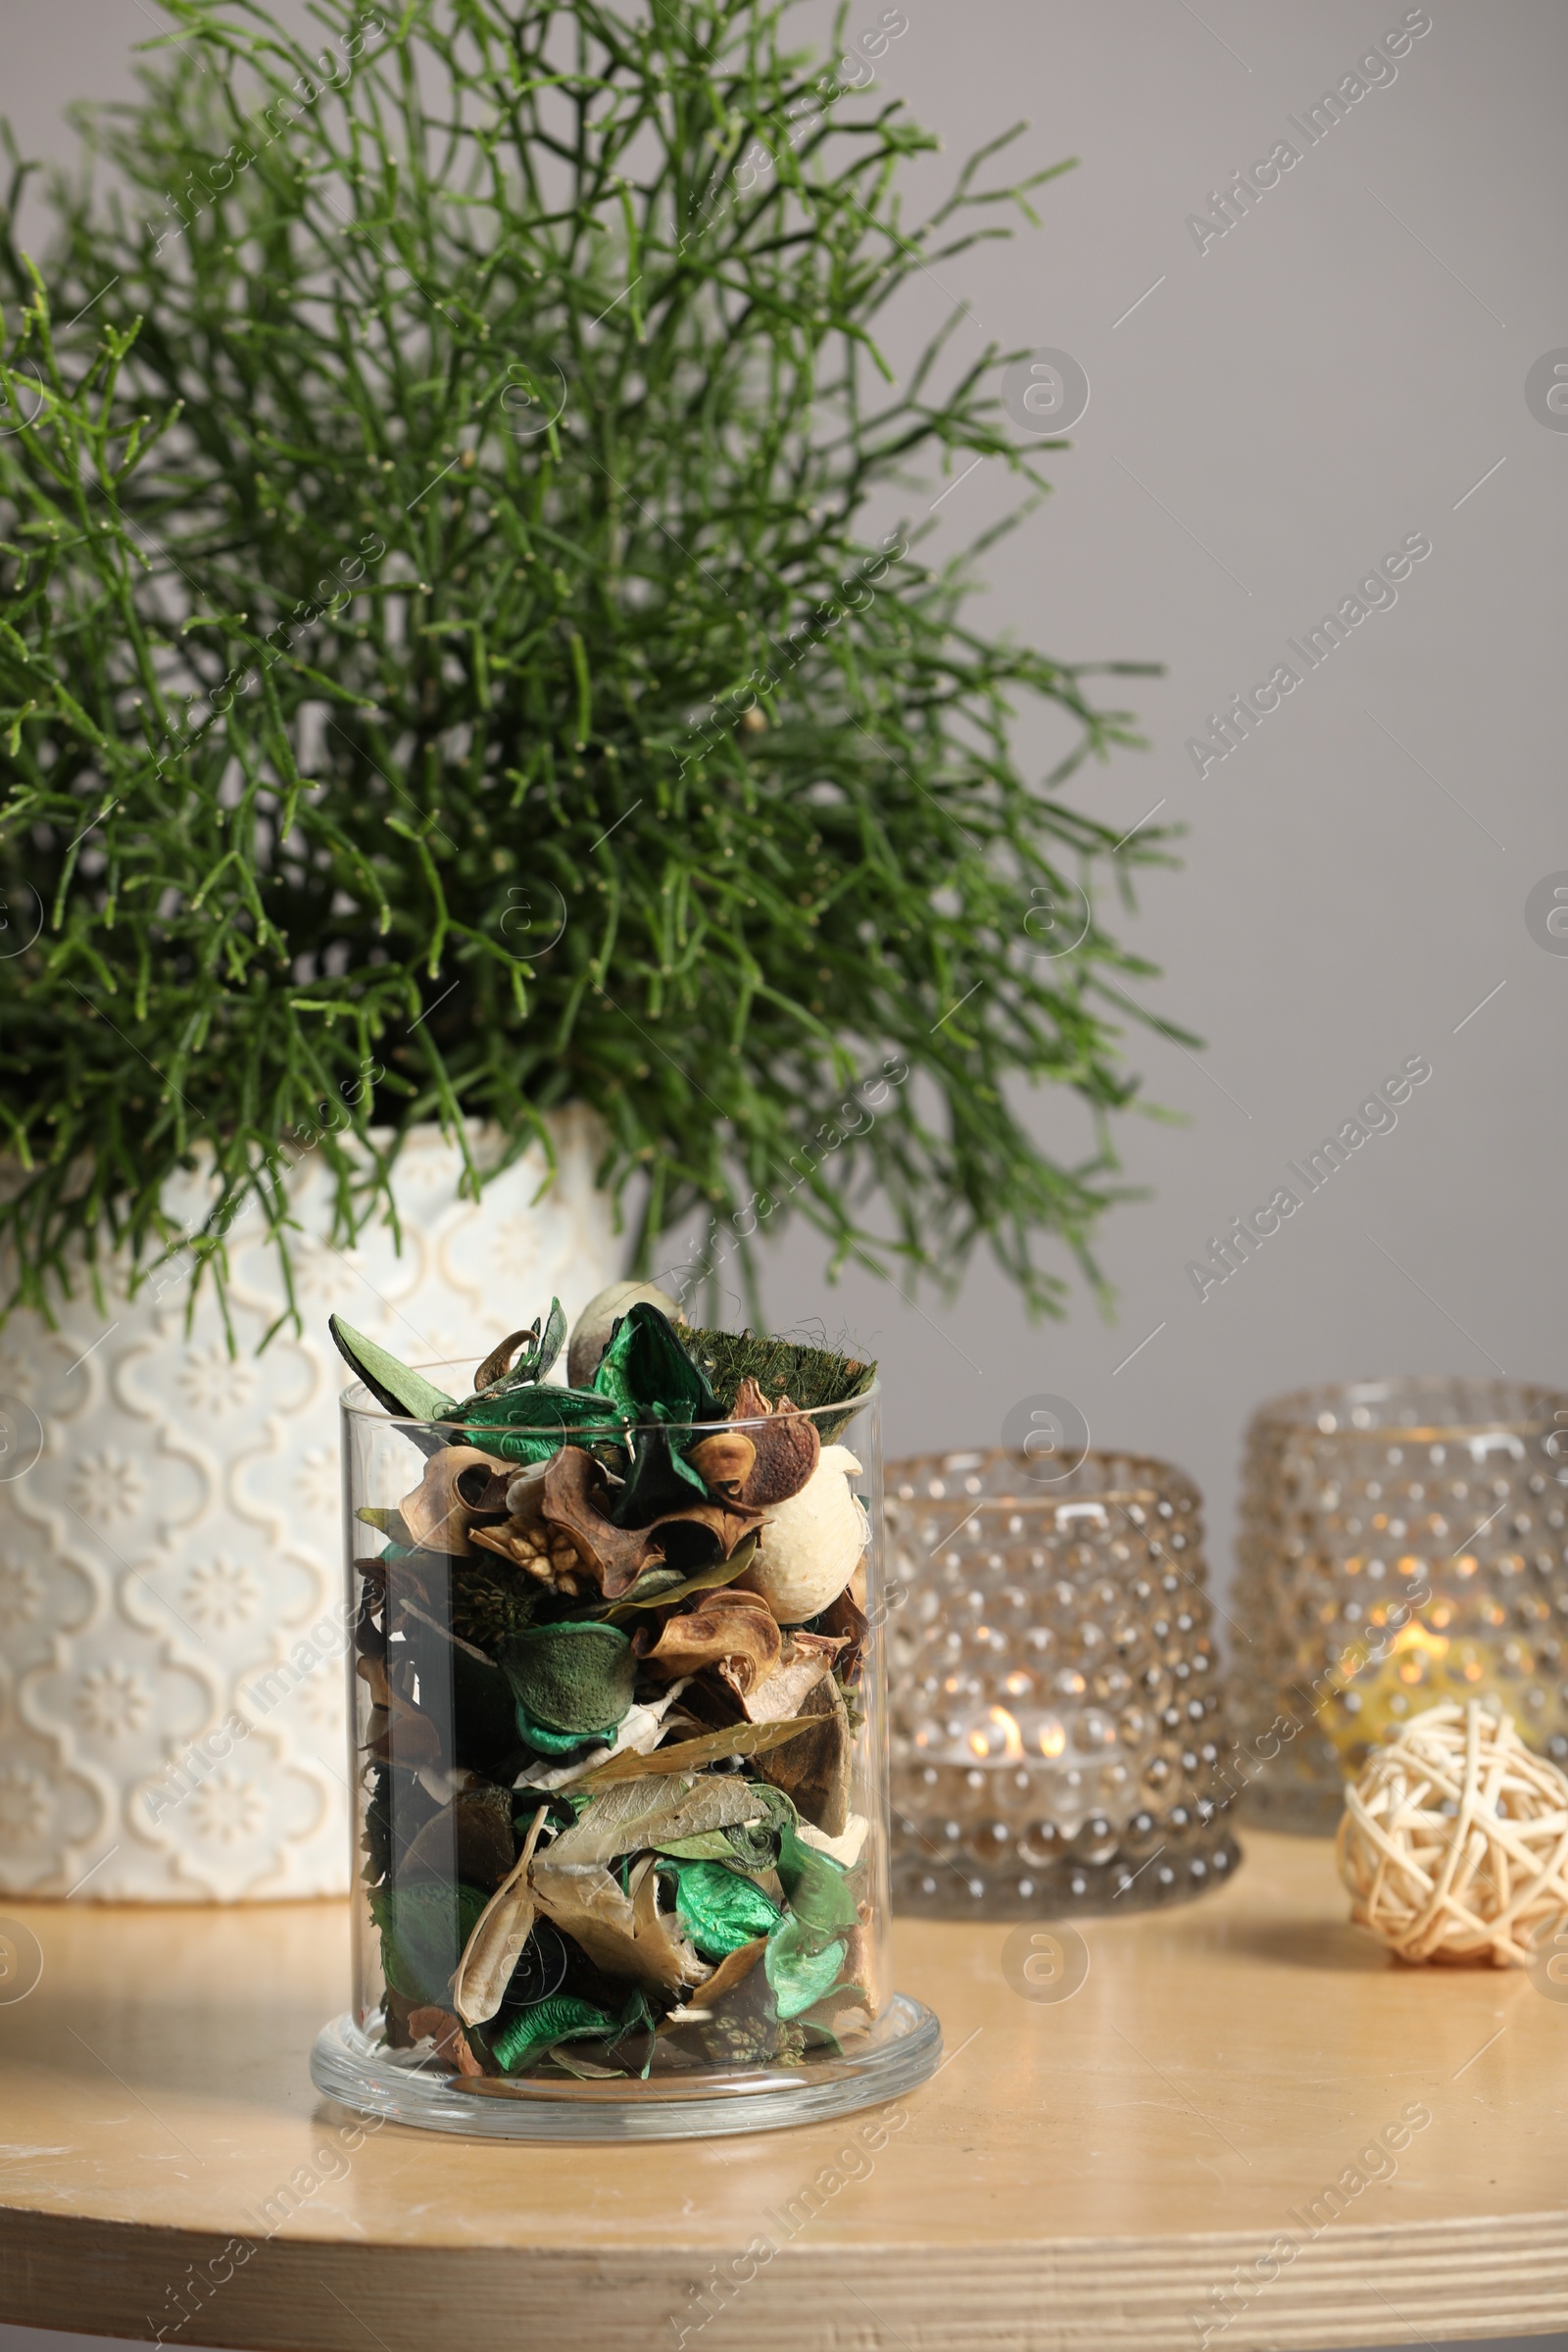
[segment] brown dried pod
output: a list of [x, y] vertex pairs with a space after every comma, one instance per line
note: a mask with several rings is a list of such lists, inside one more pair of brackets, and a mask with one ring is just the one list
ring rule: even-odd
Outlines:
[[708, 1977], [710, 1969], [681, 1933], [673, 1916], [659, 1911], [653, 1857], [649, 1856], [631, 1872], [629, 1897], [604, 1864], [552, 1869], [548, 1861], [531, 1872], [531, 1885], [539, 1909], [573, 1939], [596, 1965], [610, 1975], [646, 1983], [670, 1995]]
[[755, 1447], [755, 1464], [735, 1496], [747, 1507], [765, 1511], [787, 1500], [803, 1490], [818, 1466], [820, 1442], [814, 1421], [794, 1405], [786, 1395], [772, 1406], [750, 1375], [739, 1386], [732, 1410], [735, 1420], [754, 1423], [745, 1433]]
[[536, 1529], [511, 1520], [503, 1526], [474, 1527], [470, 1542], [504, 1558], [543, 1584], [567, 1596], [579, 1593], [592, 1583], [574, 1544], [563, 1531], [542, 1525]]
[[533, 1326], [514, 1333], [504, 1340], [478, 1367], [473, 1376], [474, 1394], [483, 1393], [508, 1373], [518, 1350], [525, 1341], [536, 1341], [540, 1332], [537, 1321]]
[[607, 1601], [623, 1598], [646, 1568], [663, 1561], [667, 1553], [663, 1531], [672, 1525], [699, 1526], [712, 1536], [720, 1557], [727, 1558], [757, 1524], [760, 1513], [731, 1504], [697, 1502], [665, 1514], [644, 1529], [617, 1528], [604, 1511], [600, 1497], [608, 1492], [603, 1471], [596, 1458], [581, 1447], [564, 1446], [550, 1461], [543, 1486], [542, 1512], [546, 1522], [566, 1532]]
[[467, 1554], [469, 1531], [482, 1516], [504, 1512], [507, 1466], [468, 1446], [444, 1446], [429, 1457], [421, 1482], [398, 1506], [416, 1546], [460, 1557]]
[[701, 1441], [689, 1449], [686, 1458], [699, 1473], [709, 1487], [728, 1496], [735, 1496], [744, 1485], [757, 1461], [757, 1449], [749, 1438], [740, 1431], [722, 1430]]
[[710, 1667], [720, 1667], [738, 1691], [748, 1691], [769, 1677], [780, 1656], [783, 1637], [765, 1602], [758, 1595], [728, 1589], [706, 1595], [686, 1613], [669, 1616], [654, 1639], [650, 1628], [638, 1627], [632, 1642], [644, 1666], [666, 1680], [691, 1675]]

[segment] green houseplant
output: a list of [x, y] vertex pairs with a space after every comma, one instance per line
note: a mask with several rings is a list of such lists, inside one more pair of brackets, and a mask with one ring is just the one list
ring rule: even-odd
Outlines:
[[[1082, 761], [1131, 738], [1125, 713], [1095, 707], [1086, 672], [976, 627], [973, 557], [928, 562], [920, 544], [933, 477], [984, 456], [1035, 485], [1040, 443], [1019, 447], [996, 402], [997, 351], [953, 360], [949, 318], [906, 381], [895, 382], [876, 340], [887, 306], [976, 239], [1004, 234], [1037, 179], [993, 189], [977, 157], [929, 218], [904, 220], [899, 167], [936, 142], [862, 83], [905, 21], [895, 9], [825, 64], [794, 53], [766, 0], [415, 0], [380, 11], [316, 0], [322, 46], [298, 43], [258, 0], [166, 0], [172, 25], [138, 104], [89, 126], [109, 177], [55, 186], [55, 245], [35, 264], [18, 243], [19, 163], [1, 220], [0, 874], [16, 950], [0, 959], [0, 1117], [14, 1171], [0, 1203], [10, 1301], [46, 1311], [75, 1260], [112, 1245], [146, 1268], [179, 1245], [220, 1276], [230, 1220], [259, 1210], [286, 1255], [288, 1160], [312, 1143], [333, 1174], [337, 1243], [388, 1210], [400, 1140], [419, 1122], [492, 1121], [519, 1152], [557, 1104], [586, 1102], [604, 1119], [603, 1183], [635, 1200], [634, 1269], [699, 1207], [741, 1236], [804, 1212], [843, 1256], [951, 1275], [983, 1238], [1035, 1307], [1060, 1308], [1062, 1244], [1087, 1267], [1094, 1221], [1118, 1189], [1107, 1118], [1136, 1093], [1117, 1047], [1130, 1007], [1114, 981], [1152, 970], [1101, 927], [1101, 885], [1168, 853], [1150, 828], [1127, 843], [1065, 794]], [[1022, 1092], [1054, 1080], [1091, 1106], [1102, 1140], [1086, 1163], [1064, 1165], [1031, 1136]], [[1073, 748], [1039, 784], [1010, 749], [1015, 711], [1032, 701], [1071, 723]], [[164, 1188], [198, 1152], [212, 1155], [211, 1201], [180, 1235]], [[1088, 885], [1083, 938], [1050, 957], [1048, 913]]]
[[[1148, 827], [1124, 842], [1068, 793], [1080, 764], [1131, 737], [1078, 670], [976, 626], [974, 558], [938, 562], [927, 519], [937, 483], [987, 458], [1036, 495], [1040, 442], [1017, 447], [994, 397], [1000, 362], [939, 323], [954, 257], [1031, 210], [977, 158], [929, 219], [904, 219], [900, 171], [933, 141], [864, 85], [904, 18], [872, 7], [825, 65], [795, 55], [765, 0], [416, 0], [379, 10], [318, 0], [307, 47], [250, 0], [169, 0], [170, 30], [137, 106], [87, 124], [101, 176], [54, 185], [48, 247], [23, 250], [19, 160], [0, 216], [0, 1416], [7, 1440], [37, 1422], [37, 1466], [0, 1480], [9, 1668], [22, 1702], [0, 1727], [0, 1890], [158, 1899], [333, 1892], [345, 1884], [336, 1564], [323, 1551], [336, 1476], [325, 1303], [424, 1361], [500, 1336], [516, 1280], [576, 1309], [612, 1271], [612, 1205], [627, 1202], [631, 1264], [651, 1268], [680, 1221], [705, 1214], [686, 1290], [797, 1212], [871, 1265], [950, 1278], [984, 1239], [1035, 1307], [1056, 1308], [1117, 1181], [1110, 1119], [1136, 1093], [1117, 1050], [1140, 961], [1104, 931], [1098, 906], [1166, 845]], [[1093, 1112], [1099, 1146], [1073, 1164], [1026, 1126], [1027, 1089], [1054, 1082]], [[896, 381], [877, 339], [903, 297], [939, 321], [921, 362]], [[1066, 751], [1042, 783], [1011, 748], [1030, 704]], [[222, 1759], [224, 1710], [258, 1712], [265, 1732]]]

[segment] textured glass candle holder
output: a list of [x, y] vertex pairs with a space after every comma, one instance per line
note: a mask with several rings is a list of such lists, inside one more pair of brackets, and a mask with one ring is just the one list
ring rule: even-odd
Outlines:
[[886, 1497], [891, 1558], [890, 1616], [894, 1902], [897, 1909], [933, 1916], [1013, 1917], [1082, 1915], [1176, 1902], [1222, 1881], [1240, 1858], [1215, 1798], [1228, 1753], [1202, 1555], [1200, 1494], [1180, 1471], [1151, 1458], [1090, 1452], [1063, 1474], [1020, 1451], [935, 1454], [889, 1465]]
[[1383, 1739], [1423, 1709], [1446, 1700], [1492, 1697], [1509, 1713], [1532, 1747], [1558, 1761], [1568, 1758], [1568, 1678], [1563, 1659], [1563, 1619], [1568, 1616], [1568, 1395], [1506, 1381], [1410, 1377], [1308, 1388], [1263, 1405], [1249, 1427], [1238, 1551], [1232, 1698], [1250, 1812], [1277, 1827], [1323, 1834], [1338, 1826], [1345, 1787]]

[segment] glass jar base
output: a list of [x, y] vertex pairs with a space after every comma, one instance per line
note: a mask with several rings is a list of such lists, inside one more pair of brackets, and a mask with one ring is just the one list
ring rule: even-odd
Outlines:
[[311, 2074], [317, 2088], [354, 2111], [419, 2129], [488, 2138], [595, 2140], [696, 2137], [756, 2132], [823, 2120], [901, 2096], [932, 2076], [941, 2058], [939, 2020], [922, 2004], [895, 1992], [882, 2018], [850, 2053], [792, 2066], [652, 2079], [634, 2083], [466, 2078], [433, 2071], [388, 2050], [345, 2013], [322, 2029], [312, 2053]]

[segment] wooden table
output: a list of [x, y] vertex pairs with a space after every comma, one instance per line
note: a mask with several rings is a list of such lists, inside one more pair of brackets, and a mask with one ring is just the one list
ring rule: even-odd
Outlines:
[[185, 2344], [393, 2352], [1120, 2352], [1121, 2347], [1332, 2347], [1541, 2332], [1568, 2323], [1568, 2010], [1520, 1974], [1404, 1970], [1349, 1927], [1327, 1844], [1251, 1833], [1245, 1867], [1222, 1892], [1165, 1915], [1088, 1922], [1089, 1981], [1066, 2002], [1024, 2000], [1003, 1978], [1004, 1927], [900, 1923], [897, 1980], [941, 2014], [949, 2055], [938, 2077], [892, 2112], [744, 2138], [620, 2146], [488, 2145], [387, 2127], [367, 2136], [312, 2090], [305, 2065], [316, 2028], [347, 1997], [347, 1921], [336, 1903], [203, 1911], [11, 1905], [43, 1945], [44, 1977], [27, 1998], [0, 2007], [0, 2319], [126, 2334]]

